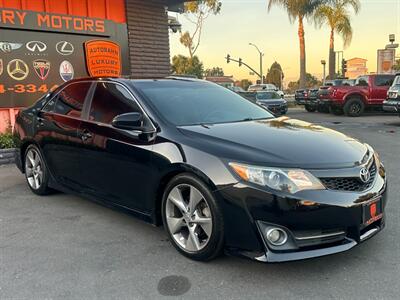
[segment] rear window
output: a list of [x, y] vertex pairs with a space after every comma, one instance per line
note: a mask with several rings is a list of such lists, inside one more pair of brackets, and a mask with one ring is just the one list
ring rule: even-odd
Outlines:
[[51, 111], [56, 113], [73, 117], [80, 118], [83, 108], [86, 96], [91, 86], [92, 82], [79, 82], [70, 84], [59, 92], [56, 96], [47, 103], [43, 111]]

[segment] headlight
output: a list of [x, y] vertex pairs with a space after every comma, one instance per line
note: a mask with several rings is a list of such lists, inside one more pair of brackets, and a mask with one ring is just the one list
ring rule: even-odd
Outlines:
[[307, 171], [299, 169], [288, 169], [268, 168], [252, 166], [235, 163], [229, 163], [230, 166], [238, 176], [244, 180], [261, 186], [265, 186], [278, 191], [293, 193], [304, 190], [321, 190], [325, 188], [320, 181]]

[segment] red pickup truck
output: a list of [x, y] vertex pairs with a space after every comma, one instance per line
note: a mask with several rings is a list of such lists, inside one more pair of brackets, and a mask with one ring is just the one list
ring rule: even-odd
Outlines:
[[367, 75], [358, 77], [354, 86], [333, 86], [329, 88], [329, 94], [328, 99], [330, 107], [333, 113], [338, 114], [343, 113], [348, 116], [355, 117], [362, 115], [366, 108], [377, 108], [382, 109], [383, 102], [387, 96], [387, 92], [394, 79], [395, 75], [385, 74], [383, 75], [377, 74], [375, 75]]

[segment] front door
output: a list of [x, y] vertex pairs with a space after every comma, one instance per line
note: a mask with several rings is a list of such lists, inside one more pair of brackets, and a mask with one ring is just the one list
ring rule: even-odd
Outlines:
[[111, 125], [113, 118], [118, 115], [130, 112], [143, 112], [125, 86], [111, 82], [98, 82], [92, 100], [88, 116], [82, 121], [79, 133], [85, 141], [81, 154], [81, 166], [83, 170], [84, 183], [91, 193], [108, 201], [143, 212], [149, 211], [149, 206], [146, 202], [146, 193], [153, 170], [151, 166], [151, 156], [152, 142], [140, 139], [138, 133], [115, 128]]

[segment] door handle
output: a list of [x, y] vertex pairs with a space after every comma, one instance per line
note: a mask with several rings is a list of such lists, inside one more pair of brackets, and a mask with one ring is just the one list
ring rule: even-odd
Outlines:
[[84, 141], [86, 141], [91, 138], [92, 138], [92, 134], [87, 130], [84, 130], [81, 135], [81, 139]]

